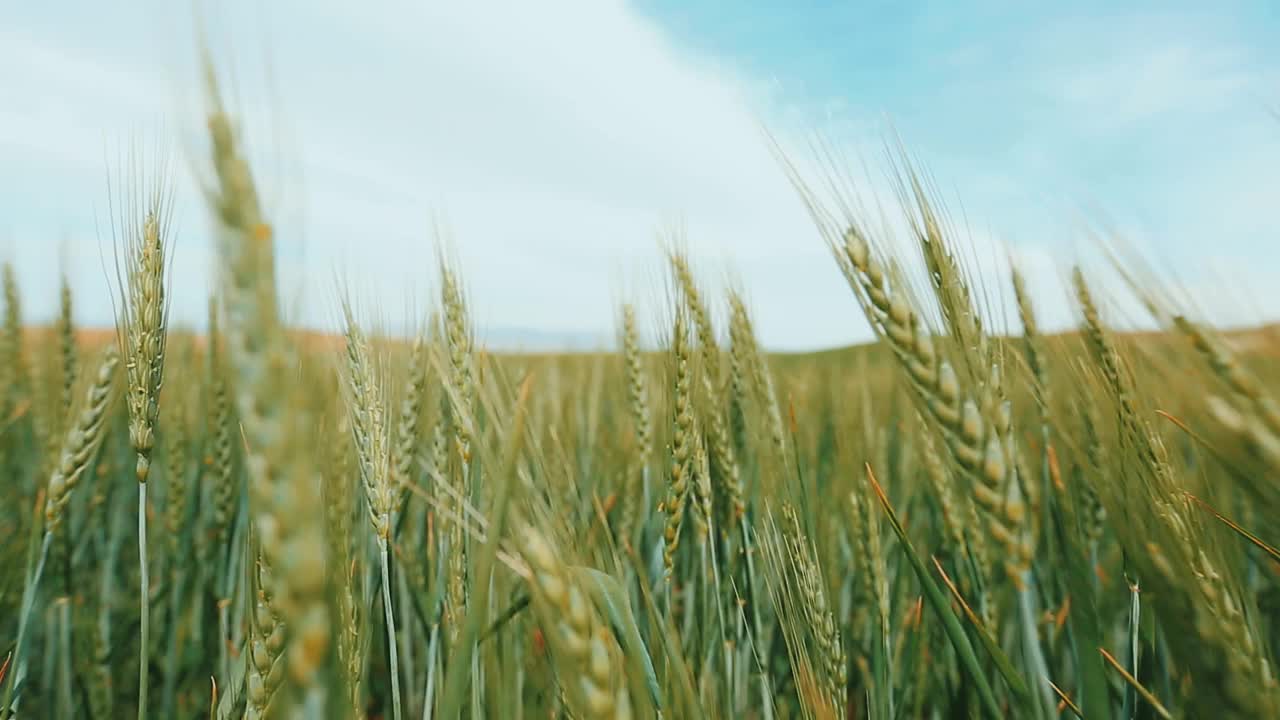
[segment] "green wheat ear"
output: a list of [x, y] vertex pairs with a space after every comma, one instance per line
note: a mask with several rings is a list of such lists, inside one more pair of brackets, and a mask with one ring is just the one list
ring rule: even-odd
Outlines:
[[150, 475], [160, 409], [160, 397], [163, 386], [168, 332], [168, 305], [166, 290], [170, 236], [171, 197], [166, 172], [162, 162], [152, 179], [141, 182], [133, 197], [122, 198], [117, 223], [117, 262], [117, 271], [121, 273], [122, 306], [117, 323], [117, 333], [125, 369], [125, 393], [130, 443], [136, 457], [135, 474], [138, 485], [138, 521], [140, 624], [138, 720], [146, 719], [148, 705], [150, 634], [149, 612], [150, 600], [147, 525], [147, 481]]
[[401, 715], [400, 681], [394, 618], [391, 597], [391, 579], [388, 556], [394, 513], [400, 500], [398, 467], [393, 456], [392, 437], [387, 415], [385, 378], [365, 336], [354, 317], [350, 304], [344, 301], [343, 310], [346, 326], [346, 364], [345, 368], [346, 396], [353, 438], [357, 453], [365, 501], [378, 549], [391, 678], [393, 716], [398, 719]]

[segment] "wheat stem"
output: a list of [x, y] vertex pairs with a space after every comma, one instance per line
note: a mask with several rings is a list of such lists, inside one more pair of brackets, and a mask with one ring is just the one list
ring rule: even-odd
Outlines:
[[385, 613], [385, 618], [387, 629], [387, 641], [389, 652], [390, 675], [392, 688], [392, 695], [393, 717], [397, 720], [401, 718], [401, 708], [398, 661], [395, 625], [390, 592], [390, 576], [388, 558], [387, 542], [385, 538], [380, 537], [378, 541], [382, 576], [382, 597]]
[[149, 578], [147, 554], [147, 539], [146, 484], [142, 482], [139, 486], [138, 519], [138, 538], [140, 577], [140, 620], [139, 639], [140, 645], [138, 707], [138, 720], [144, 720], [147, 716], [147, 706], [149, 642]]

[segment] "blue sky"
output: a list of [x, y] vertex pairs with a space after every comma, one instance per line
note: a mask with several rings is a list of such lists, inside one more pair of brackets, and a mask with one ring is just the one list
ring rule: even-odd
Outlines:
[[829, 122], [864, 145], [893, 128], [940, 182], [968, 207], [980, 207], [978, 221], [999, 229], [1007, 242], [1036, 242], [1077, 229], [1063, 224], [1061, 213], [1098, 211], [1146, 236], [1155, 249], [1185, 263], [1207, 257], [1208, 250], [1276, 260], [1274, 222], [1266, 210], [1275, 199], [1276, 162], [1280, 157], [1280, 60], [1280, 7], [1273, 3], [1031, 3], [983, 2], [742, 4], [728, 11], [722, 2], [644, 2], [641, 7], [683, 45], [768, 85], [769, 105], [809, 113], [814, 124]]
[[[1011, 247], [1044, 293], [1043, 310], [1051, 326], [1069, 323], [1073, 314], [1059, 286], [1062, 266], [1089, 255], [1087, 229], [1105, 222], [1136, 242], [1212, 317], [1235, 323], [1280, 316], [1274, 207], [1280, 164], [1280, 16], [1266, 3], [1077, 4], [1066, 10], [1024, 3], [755, 3], [589, 0], [354, 3], [228, 0], [201, 10], [216, 59], [231, 81], [280, 234], [283, 272], [299, 322], [333, 325], [339, 276], [394, 325], [412, 308], [415, 318], [431, 298], [435, 239], [443, 232], [461, 264], [479, 322], [497, 343], [513, 337], [609, 337], [617, 301], [634, 299], [655, 322], [663, 312], [659, 237], [678, 227], [705, 281], [714, 288], [732, 277], [747, 287], [765, 343], [784, 350], [823, 347], [867, 337], [850, 295], [760, 132], [761, 123], [797, 158], [814, 132], [870, 168], [860, 189], [877, 198], [890, 186], [880, 170], [886, 141], [896, 134], [932, 177], [963, 232], [982, 283], [1003, 295], [1000, 262], [985, 263]], [[171, 147], [178, 200], [173, 314], [191, 325], [201, 323], [209, 277], [208, 225], [198, 191], [201, 122], [190, 6], [149, 0], [15, 5], [0, 12], [0, 256], [17, 262], [31, 320], [50, 317], [60, 266], [79, 288], [81, 323], [110, 322], [102, 264], [109, 160], [134, 144]]]

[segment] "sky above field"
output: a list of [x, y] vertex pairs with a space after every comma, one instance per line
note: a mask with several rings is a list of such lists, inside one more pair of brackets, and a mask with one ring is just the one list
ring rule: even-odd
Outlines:
[[[1116, 230], [1187, 291], [1209, 317], [1232, 323], [1280, 317], [1280, 245], [1273, 208], [1280, 190], [1280, 13], [1272, 3], [1078, 3], [1058, 10], [1018, 3], [734, 3], [702, 1], [377, 2], [205, 2], [199, 16], [253, 153], [277, 229], [288, 304], [296, 319], [314, 327], [333, 327], [341, 286], [392, 329], [425, 312], [434, 294], [436, 243], [443, 238], [461, 267], [481, 335], [496, 344], [587, 344], [610, 339], [617, 302], [635, 300], [655, 334], [667, 304], [660, 241], [678, 236], [710, 289], [731, 281], [746, 287], [763, 341], [774, 349], [812, 349], [865, 339], [870, 331], [764, 135], [803, 165], [816, 138], [837, 151], [866, 198], [891, 198], [885, 148], [899, 141], [928, 173], [997, 312], [1008, 294], [998, 259], [1015, 254], [1040, 292], [1047, 325], [1060, 327], [1073, 320], [1061, 278], [1076, 259], [1097, 265], [1090, 232]], [[211, 280], [211, 242], [200, 189], [205, 175], [196, 22], [187, 3], [70, 1], [7, 4], [0, 17], [0, 256], [17, 263], [29, 320], [51, 318], [61, 267], [77, 289], [79, 322], [107, 326], [113, 316], [107, 271], [113, 265], [108, 180], [122, 178], [122, 156], [167, 154], [176, 194], [172, 315], [180, 322], [201, 327]]]

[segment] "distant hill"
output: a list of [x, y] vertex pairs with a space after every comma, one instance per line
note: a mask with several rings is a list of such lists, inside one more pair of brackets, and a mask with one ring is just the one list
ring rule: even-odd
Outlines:
[[[614, 343], [610, 337], [591, 333], [547, 331], [505, 327], [481, 328], [477, 333], [477, 345], [491, 352], [543, 354], [612, 351]], [[341, 347], [342, 335], [305, 329], [300, 331], [304, 345], [313, 349]], [[97, 347], [115, 339], [115, 330], [111, 328], [82, 327], [77, 329], [78, 338], [84, 346]], [[26, 337], [33, 342], [43, 342], [54, 330], [48, 326], [28, 326], [25, 331]]]
[[[1280, 358], [1280, 323], [1270, 323], [1253, 327], [1218, 329], [1219, 333], [1230, 347], [1239, 353]], [[869, 342], [812, 351], [776, 353], [774, 355], [787, 358], [845, 358], [859, 355], [872, 350], [876, 342]], [[1170, 332], [1155, 330], [1121, 333], [1122, 336], [1132, 341], [1141, 343], [1186, 342]], [[1064, 338], [1076, 335], [1078, 331], [1072, 330], [1050, 335], [1049, 338]]]
[[481, 329], [477, 334], [478, 343], [491, 351], [541, 354], [559, 352], [594, 352], [613, 349], [614, 341], [608, 337], [589, 333], [544, 331], [505, 327]]
[[[547, 331], [504, 327], [485, 328], [477, 332], [477, 344], [488, 351], [504, 354], [536, 354], [612, 352], [615, 344], [612, 338], [601, 334]], [[1280, 358], [1280, 322], [1249, 328], [1232, 328], [1218, 331], [1237, 352]], [[851, 345], [811, 351], [770, 353], [782, 357], [807, 358], [834, 357], [861, 352], [873, 343], [860, 343]], [[303, 329], [303, 343], [312, 349], [339, 349], [342, 342], [341, 335]], [[115, 331], [110, 328], [81, 328], [76, 331], [83, 345], [96, 347], [114, 339]], [[1159, 342], [1168, 338], [1168, 334], [1160, 331], [1144, 331], [1124, 334], [1131, 339], [1148, 342]], [[53, 330], [47, 326], [27, 327], [26, 334], [32, 341], [42, 341]], [[1070, 336], [1075, 332], [1066, 332], [1057, 336]]]

